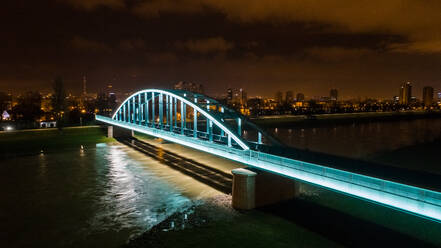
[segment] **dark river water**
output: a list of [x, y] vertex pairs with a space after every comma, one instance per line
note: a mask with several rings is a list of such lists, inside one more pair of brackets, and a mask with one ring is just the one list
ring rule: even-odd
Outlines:
[[[194, 180], [183, 177], [179, 173], [140, 153], [120, 144], [98, 144], [93, 147], [56, 153], [7, 159], [0, 162], [0, 192], [1, 200], [0, 223], [1, 247], [116, 247], [125, 243], [128, 239], [145, 231], [177, 210], [187, 207], [202, 197], [218, 194], [207, 186], [194, 186]], [[362, 157], [379, 152], [391, 150], [421, 142], [430, 141], [441, 136], [441, 119], [407, 121], [358, 123], [325, 127], [297, 128], [282, 128], [272, 129], [275, 135], [291, 146], [351, 157]]]
[[272, 133], [286, 144], [298, 148], [354, 158], [363, 158], [381, 152], [388, 152], [403, 147], [420, 143], [430, 142], [441, 137], [441, 119], [420, 119], [416, 120], [411, 120], [380, 122], [380, 121], [364, 123], [342, 124], [331, 124], [325, 127], [312, 127], [308, 128], [302, 127], [284, 128], [275, 128], [269, 129]]
[[2, 160], [0, 165], [1, 197], [0, 228], [2, 247], [116, 247], [124, 243], [131, 237], [145, 231], [179, 209], [184, 208], [202, 196], [212, 194], [211, 189], [195, 188], [193, 193], [187, 182], [182, 180], [174, 171], [152, 159], [125, 146], [114, 144], [97, 144], [96, 147], [88, 147], [83, 151], [79, 150]]

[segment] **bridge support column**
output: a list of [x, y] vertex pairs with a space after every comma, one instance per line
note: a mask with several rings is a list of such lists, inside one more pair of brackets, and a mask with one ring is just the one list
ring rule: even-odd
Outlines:
[[136, 109], [135, 102], [135, 98], [136, 97], [132, 98], [132, 120], [131, 122], [135, 124], [136, 124]]
[[164, 111], [163, 104], [164, 106], [163, 101], [163, 95], [161, 92], [159, 95], [159, 102], [158, 100], [159, 106], [159, 126], [162, 131], [163, 128], [163, 113]]
[[149, 112], [149, 105], [148, 94], [146, 91], [144, 96], [145, 102], [145, 125], [148, 126], [149, 124], [149, 117], [150, 119]]
[[131, 99], [129, 99], [127, 103], [127, 122], [129, 122], [130, 124], [131, 120]]
[[109, 138], [113, 138], [113, 126], [107, 126], [107, 137]]
[[185, 116], [184, 109], [184, 104], [181, 99], [180, 109], [181, 113], [181, 118], [180, 116], [181, 122], [181, 133], [183, 136], [184, 132], [184, 117], [185, 119], [184, 114]]
[[[224, 136], [224, 132], [222, 128], [221, 130], [221, 134], [220, 134], [222, 138]], [[220, 108], [221, 113], [224, 113], [224, 109], [225, 108], [221, 107]]]
[[141, 124], [142, 119], [141, 116], [142, 118], [141, 112], [142, 114], [141, 107], [141, 94], [138, 94], [138, 101], [137, 105], [138, 103], [137, 107], [138, 105], [137, 112], [137, 123], [140, 124]]
[[[170, 127], [170, 119], [169, 110], [170, 112], [169, 108], [169, 104], [168, 102], [170, 97], [169, 95], [165, 95], [165, 126], [168, 127], [166, 126]], [[170, 130], [170, 129], [171, 128], [167, 129]]]
[[111, 125], [107, 126], [107, 137], [110, 138], [124, 138], [133, 137], [134, 135], [134, 131], [116, 126], [109, 126]]
[[233, 208], [246, 210], [255, 208], [255, 180], [257, 173], [243, 168], [232, 169], [233, 178], [232, 199], [232, 204]]
[[170, 130], [171, 131], [173, 131], [173, 100], [172, 96], [169, 96], [168, 106], [169, 110], [170, 110], [168, 114], [169, 116], [170, 124], [169, 122]]
[[213, 140], [213, 123], [210, 119], [209, 124], [209, 131], [208, 129], [209, 141], [212, 142]]
[[156, 93], [152, 92], [152, 127], [155, 128], [156, 128], [155, 112], [155, 94]]
[[[196, 138], [197, 138], [197, 123], [198, 125], [197, 118], [197, 111], [194, 107], [193, 114], [193, 137]], [[197, 98], [194, 98], [194, 102], [197, 103]]]
[[177, 99], [175, 98], [173, 98], [174, 110], [174, 127], [177, 128]]
[[250, 209], [273, 204], [294, 198], [299, 195], [299, 182], [294, 181], [294, 180], [271, 173], [259, 170], [249, 168], [245, 169], [241, 168], [232, 170], [233, 178], [233, 186], [232, 193], [233, 191], [232, 207], [239, 209]]
[[241, 128], [242, 124], [242, 120], [243, 119], [239, 118], [237, 120], [238, 130], [238, 134], [240, 138], [242, 135], [242, 129]]

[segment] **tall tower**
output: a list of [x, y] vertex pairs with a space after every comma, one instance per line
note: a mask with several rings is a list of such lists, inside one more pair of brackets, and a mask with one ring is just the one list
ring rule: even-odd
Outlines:
[[330, 92], [330, 100], [333, 101], [337, 101], [338, 97], [338, 90], [336, 89], [331, 89]]
[[87, 82], [86, 77], [87, 76], [83, 76], [83, 82], [82, 89], [82, 93], [84, 96], [87, 95], [86, 84], [86, 80]]
[[404, 105], [408, 105], [410, 103], [411, 95], [411, 90], [412, 86], [411, 86], [410, 82], [407, 82], [401, 86], [400, 91], [399, 100], [400, 104]]
[[434, 90], [433, 87], [427, 86], [423, 88], [423, 102], [425, 107], [430, 107], [432, 105], [433, 101]]
[[285, 100], [287, 104], [291, 104], [294, 100], [294, 96], [293, 91], [289, 90], [290, 91], [286, 91]]
[[275, 100], [278, 104], [282, 104], [283, 102], [283, 93], [281, 91], [277, 91], [275, 95]]

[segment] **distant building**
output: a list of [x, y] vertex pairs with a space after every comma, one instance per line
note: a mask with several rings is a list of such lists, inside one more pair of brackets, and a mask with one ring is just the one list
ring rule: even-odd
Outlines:
[[229, 88], [227, 90], [227, 101], [228, 103], [232, 102], [233, 96], [233, 89]]
[[275, 95], [275, 100], [277, 103], [278, 104], [282, 104], [283, 102], [283, 93], [281, 91], [277, 91]]
[[296, 96], [296, 101], [300, 102], [305, 100], [305, 97], [303, 93], [298, 93]]
[[425, 107], [428, 107], [432, 105], [433, 103], [433, 97], [434, 91], [433, 87], [427, 86], [423, 88], [423, 103]]
[[246, 106], [247, 104], [247, 95], [246, 91], [245, 91], [241, 88], [239, 91], [240, 104], [243, 106]]
[[293, 91], [286, 91], [285, 99], [286, 103], [291, 104], [294, 100], [294, 96]]
[[330, 100], [333, 101], [337, 101], [338, 99], [338, 90], [336, 89], [331, 89], [330, 92]]
[[1, 117], [2, 117], [2, 120], [10, 120], [10, 116], [8, 112], [5, 110], [4, 110]]
[[400, 104], [404, 105], [408, 105], [410, 103], [411, 97], [411, 91], [412, 87], [410, 82], [405, 82], [400, 88], [399, 100]]
[[40, 128], [55, 128], [56, 126], [56, 121], [41, 121], [40, 124]]
[[86, 82], [87, 84], [86, 76], [83, 76], [82, 92], [83, 96], [86, 96], [87, 94], [87, 90], [86, 85], [87, 87]]
[[321, 97], [320, 97], [318, 101], [321, 102], [326, 103], [324, 102], [329, 102], [331, 99], [331, 97], [323, 96]]
[[256, 97], [257, 98], [252, 98], [248, 100], [247, 104], [250, 110], [254, 112], [258, 112], [259, 110], [263, 109], [264, 105], [264, 100]]
[[48, 95], [43, 95], [41, 101], [41, 110], [43, 110], [45, 112], [49, 112], [53, 110], [52, 103], [52, 94], [46, 94]]
[[247, 95], [246, 91], [241, 88], [239, 89], [234, 89], [231, 88], [227, 89], [227, 103], [233, 105], [237, 105], [246, 106], [247, 104]]
[[200, 84], [189, 82], [184, 81], [180, 81], [174, 85], [174, 89], [179, 90], [184, 90], [193, 92], [203, 94], [204, 92], [203, 86]]

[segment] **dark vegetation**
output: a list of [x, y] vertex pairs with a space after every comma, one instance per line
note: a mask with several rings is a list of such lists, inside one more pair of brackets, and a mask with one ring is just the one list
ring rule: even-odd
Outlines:
[[69, 149], [79, 149], [81, 145], [85, 146], [92, 145], [99, 143], [113, 141], [113, 139], [107, 138], [104, 135], [104, 131], [99, 126], [90, 126], [88, 127], [65, 128], [61, 131], [57, 129], [50, 129], [32, 130], [9, 132], [0, 132], [0, 157], [5, 157], [14, 156], [39, 154], [43, 149], [43, 153], [54, 152]]

